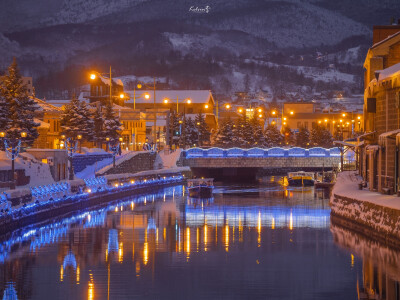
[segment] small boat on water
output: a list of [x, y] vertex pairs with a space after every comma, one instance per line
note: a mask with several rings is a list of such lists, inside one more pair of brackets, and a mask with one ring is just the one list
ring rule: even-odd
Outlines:
[[333, 187], [336, 181], [336, 173], [332, 171], [327, 171], [329, 172], [322, 172], [321, 174], [317, 174], [316, 180], [315, 181], [314, 186], [318, 188], [329, 188]]
[[297, 172], [289, 172], [288, 175], [288, 182], [290, 186], [313, 186], [315, 181], [314, 174], [313, 172], [308, 172], [301, 171]]
[[213, 178], [206, 178], [202, 179], [188, 179], [187, 182], [188, 186], [189, 196], [195, 198], [211, 198], [214, 186], [213, 185]]

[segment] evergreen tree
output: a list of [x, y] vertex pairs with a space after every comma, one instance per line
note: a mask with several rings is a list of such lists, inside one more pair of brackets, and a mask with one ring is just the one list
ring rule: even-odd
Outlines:
[[79, 112], [81, 116], [82, 120], [81, 127], [80, 131], [84, 139], [88, 141], [93, 141], [94, 139], [94, 121], [92, 117], [92, 115], [88, 107], [84, 101], [81, 101], [79, 107]]
[[179, 143], [180, 134], [181, 128], [180, 130], [179, 116], [175, 111], [171, 111], [169, 119], [168, 127], [170, 138], [170, 142], [169, 140], [170, 145], [175, 144], [176, 147]]
[[199, 146], [201, 146], [210, 142], [210, 138], [211, 134], [205, 121], [205, 118], [203, 114], [202, 113], [198, 113], [200, 114], [196, 115], [195, 121], [198, 133], [199, 133]]
[[265, 145], [265, 139], [262, 126], [261, 121], [255, 117], [253, 117], [249, 122], [251, 126], [253, 132], [252, 137], [252, 142], [251, 146], [254, 147], [264, 147]]
[[311, 134], [311, 145], [313, 146], [317, 146], [321, 147], [328, 148], [332, 147], [333, 143], [333, 138], [329, 130], [324, 127], [324, 126], [317, 125], [312, 129]]
[[104, 130], [106, 138], [110, 138], [110, 140], [117, 140], [121, 134], [119, 133], [122, 129], [122, 125], [119, 120], [119, 119], [114, 113], [112, 104], [108, 101], [105, 107], [104, 118]]
[[291, 146], [295, 144], [295, 137], [293, 131], [287, 126], [285, 126], [282, 130], [283, 137], [284, 139], [283, 143], [287, 146]]
[[268, 147], [274, 147], [281, 146], [283, 142], [283, 137], [277, 128], [276, 125], [269, 124], [265, 130], [264, 134], [267, 148]]
[[247, 123], [245, 114], [244, 116], [243, 114], [236, 122], [237, 123], [232, 126], [233, 133], [233, 137], [231, 141], [232, 146], [235, 147], [246, 147], [246, 146], [248, 142], [246, 135], [247, 127], [246, 123]]
[[198, 144], [198, 132], [196, 127], [194, 121], [190, 118], [185, 117], [182, 124], [180, 140], [179, 141], [180, 146], [184, 148], [187, 146], [192, 147], [196, 144], [197, 146]]
[[299, 129], [299, 131], [296, 136], [296, 146], [306, 148], [308, 148], [310, 144], [310, 133], [308, 129], [303, 126], [302, 125]]
[[235, 133], [234, 130], [234, 122], [230, 119], [228, 119], [222, 123], [217, 132], [215, 141], [215, 145], [222, 148], [229, 148], [233, 146]]
[[84, 128], [84, 120], [79, 111], [80, 107], [80, 102], [74, 95], [73, 98], [69, 104], [67, 104], [62, 114], [61, 113], [61, 118], [60, 123], [64, 133], [67, 137], [75, 139], [78, 134], [82, 134], [81, 130]]
[[93, 140], [97, 145], [98, 149], [102, 147], [102, 143], [105, 142], [104, 122], [103, 114], [102, 113], [100, 108], [98, 108], [94, 111], [93, 116]]
[[26, 132], [27, 134], [26, 138], [24, 138], [24, 143], [29, 146], [33, 144], [34, 140], [38, 137], [38, 132], [36, 127], [40, 125], [34, 121], [34, 113], [37, 107], [34, 99], [29, 96], [26, 85], [23, 84], [22, 78], [15, 58], [14, 57], [12, 64], [9, 66], [8, 71], [1, 81], [0, 88], [0, 128], [7, 130], [7, 138], [21, 138], [21, 132]]

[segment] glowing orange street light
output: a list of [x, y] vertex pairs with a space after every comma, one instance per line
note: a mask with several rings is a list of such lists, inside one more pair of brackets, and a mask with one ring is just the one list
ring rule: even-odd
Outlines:
[[123, 93], [121, 93], [120, 96], [121, 100], [122, 99], [125, 97]]
[[338, 121], [343, 122], [343, 120], [341, 119]]
[[261, 107], [260, 109], [259, 107], [258, 112], [261, 113], [262, 111]]
[[146, 100], [147, 98], [147, 101], [150, 97], [150, 95], [146, 93], [144, 96]]
[[272, 111], [272, 115], [275, 115], [276, 113], [276, 111]]
[[292, 111], [290, 111], [290, 115], [293, 115], [295, 113]]
[[361, 116], [358, 116], [357, 119], [360, 120], [361, 118]]
[[242, 107], [241, 109], [240, 107], [238, 110], [239, 113], [242, 113], [243, 111]]
[[230, 104], [227, 104], [225, 105], [226, 109], [230, 109], [231, 105], [230, 107]]
[[288, 118], [284, 117], [283, 120], [286, 121], [287, 119]]
[[91, 74], [90, 77], [91, 81], [92, 80], [96, 79], [96, 75], [95, 74]]
[[169, 101], [166, 97], [163, 101], [166, 105]]
[[142, 88], [142, 84], [138, 83], [137, 86], [138, 89], [141, 89]]
[[284, 122], [283, 125], [286, 125], [286, 122]]
[[327, 118], [326, 120], [325, 118], [324, 122], [328, 122]]
[[319, 119], [318, 124], [321, 124], [321, 120], [320, 121]]
[[6, 136], [6, 133], [2, 131], [1, 133], [0, 131], [0, 137], [3, 138]]
[[27, 136], [27, 132], [23, 132], [25, 131], [21, 132], [21, 134], [20, 134], [22, 138], [26, 138]]
[[262, 114], [259, 114], [259, 118], [262, 118]]
[[191, 104], [192, 100], [191, 102], [191, 99], [187, 99], [186, 103], [187, 101], [187, 104]]
[[208, 109], [209, 107], [208, 103], [207, 105], [206, 103], [205, 108]]
[[347, 114], [343, 113], [342, 116], [345, 117], [346, 115]]
[[200, 124], [200, 122], [195, 123], [199, 126]]

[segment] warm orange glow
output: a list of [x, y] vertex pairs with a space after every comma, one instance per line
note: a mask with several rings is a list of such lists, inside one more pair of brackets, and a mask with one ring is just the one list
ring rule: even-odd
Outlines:
[[287, 119], [288, 118], [284, 117], [283, 120], [286, 121]]
[[346, 115], [347, 114], [343, 113], [342, 116], [345, 117]]
[[283, 125], [286, 125], [286, 122], [283, 122]]
[[272, 115], [275, 115], [276, 113], [276, 111], [272, 111]]
[[60, 280], [62, 283], [63, 279], [64, 273], [63, 265], [61, 265], [60, 272]]
[[209, 107], [208, 103], [207, 105], [206, 103], [205, 108], [208, 109]]
[[144, 265], [147, 265], [148, 261], [148, 243], [146, 242], [144, 243], [143, 256], [143, 261]]
[[259, 114], [259, 118], [262, 118], [262, 114]]
[[80, 268], [78, 264], [76, 272], [76, 279], [78, 285], [80, 281]]
[[137, 88], [140, 89], [142, 88], [142, 84], [138, 83], [140, 84], [137, 84]]
[[199, 126], [200, 124], [200, 122], [195, 123]]
[[92, 80], [96, 79], [96, 75], [95, 74], [91, 74], [90, 77], [91, 81]]
[[341, 119], [338, 121], [343, 122], [343, 120]]
[[325, 118], [324, 122], [328, 122], [327, 118], [326, 120]]
[[240, 107], [238, 110], [239, 113], [242, 113], [243, 111], [242, 107], [241, 109]]
[[293, 115], [295, 113], [292, 111], [291, 110], [290, 115]]
[[227, 224], [225, 227], [225, 249], [227, 253], [229, 250], [229, 227]]
[[125, 97], [123, 93], [121, 93], [120, 96], [121, 100], [122, 99]]
[[82, 139], [82, 135], [77, 135], [77, 139], [79, 140]]
[[145, 96], [144, 94], [145, 99], [149, 99], [150, 97], [150, 95], [146, 93]]
[[289, 224], [289, 229], [292, 230], [293, 230], [293, 216], [291, 211], [290, 215]]
[[93, 281], [92, 274], [90, 274], [90, 280], [88, 284], [88, 300], [93, 300], [94, 298], [94, 285]]
[[273, 121], [271, 123], [272, 125], [276, 125], [274, 124], [277, 122]]
[[118, 256], [118, 261], [122, 263], [123, 261], [123, 244], [121, 241], [119, 245]]
[[207, 224], [205, 224], [204, 227], [204, 251], [208, 251], [207, 250], [208, 234], [207, 233], [208, 227], [207, 229]]
[[358, 116], [357, 119], [360, 120], [361, 118], [361, 116]]
[[189, 104], [193, 103], [192, 102], [191, 99], [187, 99], [186, 103]]
[[169, 101], [166, 97], [163, 101], [166, 105]]
[[271, 229], [275, 229], [275, 220], [276, 219], [272, 218]]
[[333, 121], [333, 124], [337, 123], [335, 122], [337, 121]]
[[258, 112], [261, 113], [262, 111], [261, 107], [259, 110], [258, 108]]
[[27, 133], [23, 131], [22, 133], [21, 131], [21, 137], [23, 138], [27, 137]]
[[226, 109], [230, 109], [231, 105], [230, 107], [230, 104], [227, 104], [225, 105]]
[[320, 121], [319, 119], [318, 124], [321, 124], [321, 120]]

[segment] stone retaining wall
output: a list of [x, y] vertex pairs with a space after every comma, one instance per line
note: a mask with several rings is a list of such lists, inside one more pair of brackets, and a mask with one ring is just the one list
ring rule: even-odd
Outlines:
[[115, 174], [132, 173], [141, 172], [139, 171], [153, 170], [154, 168], [154, 164], [156, 156], [156, 154], [147, 152], [145, 153], [139, 153], [131, 158], [123, 162], [115, 167], [108, 170], [103, 174], [101, 175]]

